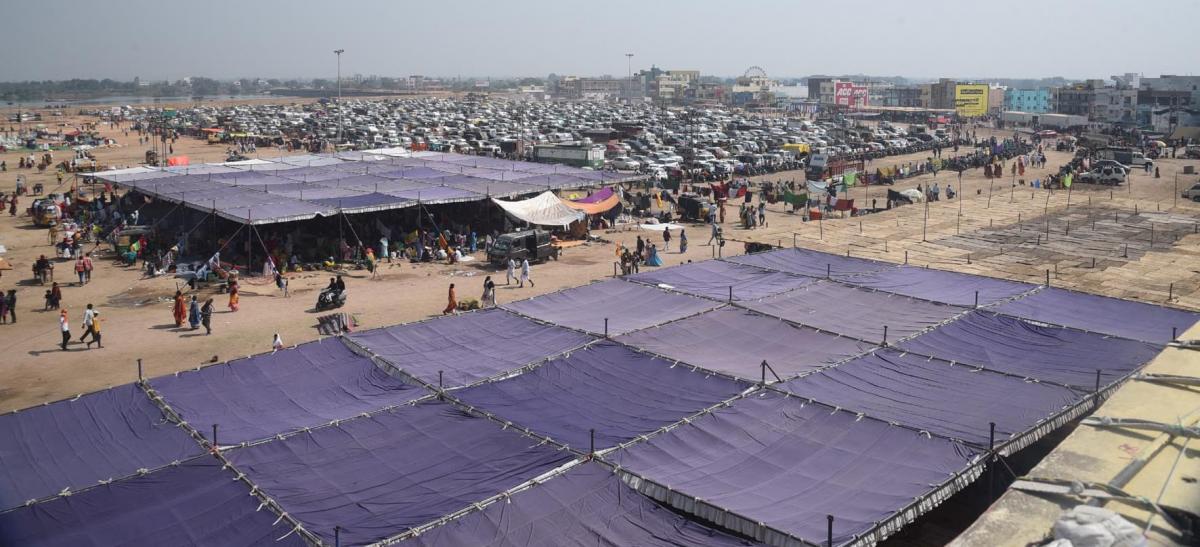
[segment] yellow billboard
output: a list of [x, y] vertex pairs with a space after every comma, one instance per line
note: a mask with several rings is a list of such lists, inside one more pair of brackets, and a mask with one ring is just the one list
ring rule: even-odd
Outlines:
[[989, 86], [986, 84], [958, 84], [955, 88], [955, 103], [956, 113], [962, 117], [977, 117], [987, 115], [988, 105]]

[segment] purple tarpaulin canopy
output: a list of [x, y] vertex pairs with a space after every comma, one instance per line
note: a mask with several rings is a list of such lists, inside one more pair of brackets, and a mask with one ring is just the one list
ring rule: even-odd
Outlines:
[[971, 313], [955, 321], [898, 345], [903, 349], [950, 360], [1041, 380], [1055, 382], [1087, 389], [1094, 389], [1096, 371], [1101, 369], [1105, 385], [1131, 372], [1154, 357], [1161, 350], [1156, 345], [1063, 328], [1039, 325], [1015, 318], [980, 311]]
[[733, 262], [761, 267], [769, 269], [814, 277], [826, 277], [827, 271], [834, 277], [845, 277], [864, 273], [881, 271], [897, 267], [893, 264], [865, 259], [848, 257], [800, 248], [792, 248], [738, 256], [726, 259]]
[[343, 422], [338, 426], [315, 429], [289, 438], [230, 451], [226, 454], [235, 465], [313, 533], [332, 543], [334, 526], [340, 526], [342, 545], [358, 545], [373, 542], [430, 522], [529, 480], [571, 460], [570, 453], [525, 437], [488, 419], [470, 416], [445, 403], [431, 402]]
[[[757, 381], [761, 379], [761, 362], [766, 360], [776, 373], [785, 379], [797, 373], [815, 369], [859, 354], [874, 346], [851, 339], [793, 326], [778, 319], [735, 308], [726, 307], [659, 327], [621, 336], [617, 340], [693, 365]], [[773, 375], [768, 371], [767, 378], [772, 379]]]
[[166, 421], [161, 411], [137, 385], [128, 384], [79, 397], [0, 416], [0, 510], [17, 506], [29, 500], [54, 495], [67, 488], [74, 490], [96, 485], [99, 481], [128, 476], [143, 468], [156, 468], [203, 452], [199, 444], [177, 425]]
[[204, 456], [150, 473], [96, 487], [89, 490], [0, 514], [0, 545], [35, 547], [95, 547], [115, 545], [193, 545], [301, 547], [308, 544], [285, 522], [274, 523], [278, 517], [268, 510], [258, 510], [260, 501], [250, 495], [250, 487], [236, 480], [234, 471], [222, 469], [222, 464], [214, 458]]
[[486, 410], [578, 450], [586, 451], [590, 448], [589, 429], [595, 430], [595, 449], [603, 449], [655, 430], [735, 395], [748, 388], [750, 384], [702, 373], [642, 354], [612, 342], [602, 342], [515, 377], [454, 392], [456, 397], [473, 406]]
[[1191, 327], [1200, 317], [1198, 313], [1054, 288], [1045, 288], [1036, 293], [992, 309], [998, 312], [1039, 321], [1149, 342], [1166, 343], [1171, 341], [1173, 327], [1179, 334]]
[[781, 293], [813, 282], [813, 280], [784, 273], [722, 261], [709, 260], [655, 270], [651, 270], [628, 276], [628, 280], [654, 285], [665, 284], [677, 291], [724, 301], [729, 300], [731, 287], [734, 300], [751, 300]]
[[982, 306], [989, 305], [1023, 293], [1037, 287], [1031, 284], [953, 272], [908, 266], [902, 266], [856, 276], [847, 281], [856, 285], [913, 297], [962, 306], [975, 306], [975, 292], [978, 291], [978, 304]]
[[590, 195], [572, 201], [579, 203], [598, 203], [603, 201], [612, 196], [614, 192], [611, 187], [605, 187]]
[[580, 465], [535, 487], [513, 495], [509, 500], [493, 504], [482, 510], [432, 529], [403, 543], [417, 546], [490, 545], [500, 547], [590, 547], [598, 545], [656, 547], [675, 547], [684, 545], [737, 546], [749, 543], [679, 516], [623, 484], [615, 473], [604, 465], [588, 462]]
[[882, 342], [886, 325], [888, 340], [894, 341], [940, 323], [966, 310], [952, 306], [933, 303], [892, 294], [871, 291], [842, 285], [836, 282], [822, 280], [789, 292], [760, 300], [747, 302], [742, 305], [759, 312], [836, 333], [873, 342]]
[[[707, 520], [743, 532], [754, 532], [758, 522], [816, 544], [826, 538], [826, 514], [835, 516], [834, 544], [842, 544], [924, 496], [965, 469], [976, 454], [965, 446], [940, 438], [927, 438], [917, 432], [846, 412], [832, 412], [829, 408], [771, 392], [745, 398], [681, 427], [609, 456], [625, 469], [676, 491], [642, 483], [639, 490], [682, 509], [690, 506], [684, 497], [699, 497], [705, 504], [691, 505], [689, 511]], [[713, 505], [744, 517], [740, 523]]]
[[622, 334], [664, 323], [715, 308], [719, 304], [700, 298], [670, 293], [635, 283], [619, 280], [606, 280], [600, 282], [556, 292], [506, 304], [505, 308], [541, 320], [598, 334], [605, 333], [605, 319], [608, 319], [608, 334], [613, 335]]
[[1029, 430], [1081, 400], [1081, 395], [1069, 389], [1049, 384], [1027, 382], [1017, 377], [952, 365], [948, 362], [882, 349], [873, 354], [787, 382], [780, 387], [795, 394], [854, 412], [961, 440], [986, 450], [989, 440], [989, 422], [995, 422], [998, 442]]
[[324, 206], [340, 209], [346, 213], [399, 208], [407, 207], [416, 205], [416, 201], [380, 193], [369, 193], [367, 194], [344, 198], [316, 199], [309, 200]]
[[211, 436], [209, 424], [219, 424], [218, 440], [225, 444], [233, 444], [265, 438], [305, 427], [310, 427], [411, 401], [429, 393], [424, 389], [408, 385], [390, 376], [367, 358], [355, 354], [337, 339], [308, 343], [287, 349], [153, 379], [150, 383], [173, 409], [205, 435]]
[[466, 385], [500, 373], [516, 369], [532, 362], [582, 345], [593, 339], [589, 336], [568, 329], [541, 324], [502, 310], [495, 309], [354, 333], [350, 338], [409, 374], [431, 384], [437, 384], [439, 371], [444, 371], [444, 385], [448, 387]]

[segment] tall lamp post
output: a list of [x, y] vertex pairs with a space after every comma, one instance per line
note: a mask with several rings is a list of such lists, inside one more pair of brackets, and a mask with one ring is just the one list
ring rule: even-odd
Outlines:
[[341, 103], [342, 98], [341, 93], [340, 70], [340, 59], [341, 55], [346, 50], [342, 49], [337, 49], [333, 51], [337, 57], [337, 94], [338, 92], [337, 102], [339, 111], [338, 114], [338, 122], [337, 141], [335, 144], [335, 152], [336, 150], [336, 145], [341, 143], [342, 139], [343, 115], [343, 107]]
[[632, 99], [633, 93], [632, 69], [631, 60], [634, 55], [633, 53], [625, 53], [627, 60], [627, 78], [625, 86], [626, 99]]

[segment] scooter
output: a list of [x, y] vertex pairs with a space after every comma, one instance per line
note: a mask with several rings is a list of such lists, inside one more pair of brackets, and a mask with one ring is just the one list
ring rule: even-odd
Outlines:
[[319, 293], [315, 307], [318, 311], [340, 307], [345, 304], [347, 296], [345, 290], [339, 291], [329, 288], [325, 288]]

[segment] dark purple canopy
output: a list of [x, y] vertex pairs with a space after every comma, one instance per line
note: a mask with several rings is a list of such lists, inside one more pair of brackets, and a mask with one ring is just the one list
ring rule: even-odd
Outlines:
[[728, 259], [729, 261], [812, 277], [826, 277], [827, 271], [834, 277], [843, 277], [895, 268], [894, 264], [821, 252], [802, 248], [788, 248], [773, 251], [737, 256]]
[[607, 199], [615, 193], [611, 187], [605, 187], [592, 194], [573, 201], [580, 203], [598, 203]]
[[[715, 523], [745, 532], [754, 531], [757, 521], [815, 544], [826, 537], [826, 514], [835, 516], [834, 544], [841, 544], [866, 531], [964, 470], [977, 453], [962, 445], [868, 418], [860, 419], [850, 412], [834, 412], [829, 408], [770, 392], [751, 396], [662, 435], [608, 456], [625, 469], [676, 491], [672, 493], [654, 485], [643, 485], [640, 490]], [[689, 507], [685, 496], [701, 498], [705, 503]], [[740, 522], [715, 506], [745, 517]]]
[[665, 284], [677, 291], [724, 301], [729, 299], [731, 285], [733, 298], [737, 300], [757, 299], [787, 291], [811, 283], [811, 279], [724, 261], [709, 260], [654, 270], [648, 270], [629, 276], [630, 280], [653, 285]]
[[989, 422], [996, 422], [997, 442], [1033, 429], [1043, 420], [1064, 410], [1081, 400], [1081, 395], [1069, 389], [1049, 384], [1028, 382], [1016, 377], [972, 369], [893, 350], [882, 350], [873, 354], [787, 382], [781, 387], [792, 393], [854, 412], [961, 440], [986, 450], [989, 440]]
[[509, 489], [571, 460], [570, 453], [525, 437], [491, 420], [470, 416], [446, 404], [433, 402], [342, 422], [339, 426], [316, 429], [287, 438], [226, 452], [235, 465], [313, 533], [332, 543], [334, 526], [341, 526], [342, 545], [358, 545], [373, 542], [434, 520]]
[[735, 395], [748, 388], [750, 384], [710, 375], [645, 355], [611, 342], [602, 342], [512, 378], [455, 392], [455, 396], [466, 403], [485, 410], [581, 451], [589, 450], [589, 429], [595, 429], [595, 449], [603, 449], [655, 430]]
[[448, 387], [466, 385], [500, 373], [516, 369], [533, 362], [585, 344], [593, 338], [571, 330], [538, 323], [502, 310], [495, 309], [354, 333], [350, 338], [407, 373], [431, 384], [437, 384], [439, 371], [444, 371], [443, 385]]
[[1173, 328], [1182, 333], [1200, 319], [1200, 313], [1185, 311], [1154, 305], [1053, 288], [1045, 288], [1036, 293], [997, 307], [994, 311], [1038, 321], [1071, 327], [1148, 342], [1166, 343], [1171, 341]]
[[849, 279], [849, 283], [873, 289], [940, 302], [962, 306], [972, 306], [976, 305], [975, 294], [978, 290], [978, 305], [983, 306], [1007, 299], [1033, 289], [1035, 285], [1000, 279], [910, 266], [901, 266], [880, 271], [859, 275]]
[[407, 402], [428, 394], [427, 390], [405, 384], [387, 374], [367, 358], [356, 355], [338, 339], [307, 343], [292, 348], [150, 380], [151, 384], [182, 417], [207, 436], [211, 435], [211, 424], [219, 424], [218, 439], [222, 444], [233, 444], [265, 438], [305, 427], [310, 427]]
[[222, 469], [222, 464], [213, 457], [203, 456], [161, 470], [100, 486], [82, 492], [0, 514], [0, 545], [36, 547], [95, 547], [115, 545], [194, 545], [299, 547], [307, 545], [299, 534], [291, 533], [291, 527], [286, 521], [274, 524], [278, 517], [268, 510], [258, 510], [260, 501], [250, 495], [250, 488], [243, 482], [236, 481], [234, 471]]
[[882, 342], [886, 325], [889, 340], [894, 341], [938, 324], [966, 310], [962, 308], [919, 300], [893, 294], [855, 288], [830, 281], [821, 280], [795, 290], [758, 301], [747, 302], [742, 305], [757, 311], [832, 332], [873, 342]]
[[1040, 380], [1056, 382], [1086, 389], [1094, 389], [1096, 371], [1101, 369], [1105, 385], [1128, 374], [1155, 357], [1161, 349], [1155, 345], [1075, 330], [1039, 325], [1018, 319], [981, 311], [971, 313], [953, 322], [899, 345], [903, 349]]
[[[778, 375], [784, 378], [860, 354], [874, 346], [848, 338], [793, 326], [778, 319], [730, 307], [726, 307], [659, 327], [621, 336], [617, 340], [693, 365], [757, 381], [761, 379], [761, 361], [766, 360]], [[774, 378], [769, 371], [766, 378]]]
[[661, 324], [715, 308], [719, 304], [699, 298], [670, 293], [635, 283], [619, 280], [606, 280], [600, 282], [556, 292], [506, 304], [505, 308], [541, 320], [598, 334], [606, 332], [604, 320], [608, 318], [608, 333], [613, 336]]
[[29, 500], [54, 495], [67, 488], [74, 490], [96, 485], [99, 481], [128, 476], [143, 468], [156, 468], [203, 452], [199, 444], [177, 425], [166, 421], [161, 411], [137, 385], [128, 384], [69, 400], [65, 400], [0, 416], [0, 510], [18, 506]]
[[478, 545], [544, 547], [613, 545], [619, 546], [675, 547], [685, 545], [736, 546], [750, 543], [681, 517], [625, 485], [612, 470], [598, 463], [583, 463], [540, 485], [513, 495], [510, 500], [493, 504], [482, 510], [432, 529], [415, 538], [405, 541], [404, 545], [425, 546]]

